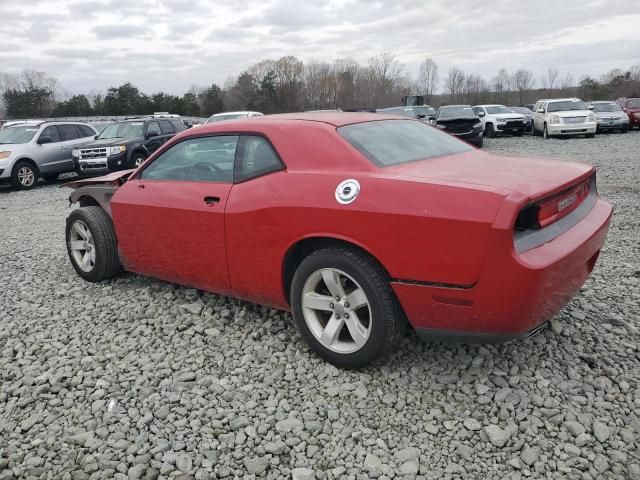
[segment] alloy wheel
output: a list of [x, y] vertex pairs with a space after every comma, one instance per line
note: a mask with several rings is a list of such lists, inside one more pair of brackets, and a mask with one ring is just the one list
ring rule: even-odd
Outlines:
[[22, 186], [27, 187], [31, 187], [35, 182], [35, 173], [29, 166], [23, 166], [18, 169], [17, 176], [19, 182]]
[[361, 349], [367, 342], [371, 334], [371, 308], [366, 293], [354, 279], [343, 271], [333, 268], [323, 268], [310, 275], [304, 285], [302, 293], [302, 308], [305, 321], [311, 332], [324, 347], [334, 352], [344, 354], [352, 353]]
[[69, 232], [69, 246], [76, 264], [83, 272], [91, 272], [95, 266], [96, 258], [95, 246], [93, 236], [85, 223], [77, 219], [72, 225]]

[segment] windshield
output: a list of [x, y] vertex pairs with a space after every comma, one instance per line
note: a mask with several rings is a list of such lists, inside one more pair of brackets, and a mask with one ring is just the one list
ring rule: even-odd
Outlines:
[[248, 114], [236, 114], [220, 115], [216, 115], [212, 116], [208, 119], [206, 123], [218, 122], [219, 121], [229, 120], [248, 117]]
[[0, 131], [0, 144], [21, 144], [28, 143], [34, 136], [39, 129], [39, 126], [18, 126], [14, 127], [9, 127]]
[[426, 106], [415, 106], [413, 108], [416, 114], [420, 117], [431, 117], [435, 116], [436, 112], [434, 108]]
[[593, 111], [598, 112], [617, 112], [622, 110], [620, 108], [617, 104], [612, 102], [613, 103], [596, 103], [592, 104], [593, 110]]
[[517, 113], [527, 114], [531, 114], [532, 112], [531, 110], [525, 107], [510, 107], [511, 110]]
[[485, 107], [488, 114], [504, 114], [513, 113], [513, 110], [510, 109], [504, 106], [489, 106]]
[[547, 112], [575, 111], [578, 110], [589, 110], [586, 106], [583, 101], [577, 100], [566, 100], [568, 101], [549, 102]]
[[627, 108], [640, 108], [640, 99], [636, 99], [628, 101], [627, 106]]
[[447, 107], [445, 108], [441, 108], [438, 113], [438, 119], [464, 118], [477, 118], [471, 107]]
[[381, 120], [348, 125], [338, 128], [339, 134], [373, 163], [379, 167], [383, 167], [405, 163], [413, 161], [454, 154], [474, 150], [470, 146], [452, 136], [438, 130], [421, 122], [409, 120]]
[[144, 122], [140, 121], [135, 121], [131, 122], [126, 122], [114, 123], [107, 126], [98, 137], [98, 139], [134, 138], [141, 137], [143, 136], [144, 126]]

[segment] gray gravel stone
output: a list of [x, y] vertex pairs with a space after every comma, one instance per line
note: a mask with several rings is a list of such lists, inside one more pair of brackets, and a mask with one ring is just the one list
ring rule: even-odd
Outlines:
[[483, 429], [489, 440], [493, 445], [500, 448], [504, 446], [508, 441], [510, 437], [510, 433], [506, 430], [504, 430], [499, 427], [495, 425], [489, 425]]
[[[533, 137], [486, 139], [486, 150], [505, 154], [552, 155], [598, 166], [598, 193], [616, 207], [611, 229], [591, 276], [570, 304], [553, 318], [550, 329], [531, 339], [520, 339], [501, 345], [451, 345], [418, 341], [411, 331], [385, 361], [362, 371], [340, 370], [316, 358], [301, 341], [289, 313], [132, 274], [97, 284], [82, 281], [65, 258], [64, 227], [70, 190], [44, 185], [30, 191], [15, 191], [0, 184], [0, 478], [125, 479], [131, 473], [143, 479], [292, 478], [297, 475], [320, 480], [378, 478], [415, 479], [501, 478], [640, 479], [637, 447], [640, 433], [640, 246], [636, 238], [640, 227], [640, 172], [636, 153], [640, 131], [598, 136], [593, 139], [545, 139]], [[258, 468], [267, 465], [262, 473], [250, 473], [245, 461]]]
[[315, 478], [315, 474], [313, 470], [306, 468], [294, 468], [292, 471], [292, 480], [314, 480]]

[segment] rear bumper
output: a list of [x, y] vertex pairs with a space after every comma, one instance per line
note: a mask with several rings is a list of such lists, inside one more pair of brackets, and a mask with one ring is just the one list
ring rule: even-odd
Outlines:
[[512, 247], [509, 254], [504, 254], [507, 247], [503, 241], [491, 242], [478, 281], [472, 285], [452, 287], [413, 282], [393, 282], [392, 286], [410, 322], [421, 337], [453, 340], [474, 343], [503, 341], [528, 334], [545, 323], [566, 305], [579, 290], [593, 269], [606, 237], [613, 208], [599, 197], [592, 210], [577, 224], [554, 239], [538, 247], [519, 254]]

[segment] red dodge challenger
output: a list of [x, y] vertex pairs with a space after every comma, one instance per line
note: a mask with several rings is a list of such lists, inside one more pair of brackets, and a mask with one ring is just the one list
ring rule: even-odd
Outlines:
[[327, 112], [268, 116], [210, 124], [175, 136], [137, 169], [73, 182], [70, 200], [80, 205], [67, 218], [66, 241], [70, 259], [79, 276], [94, 282], [114, 277], [123, 269], [291, 311], [302, 336], [316, 353], [337, 366], [362, 367], [393, 348], [409, 323], [421, 337], [470, 342], [500, 341], [536, 332], [575, 295], [594, 267], [608, 230], [613, 208], [597, 195], [595, 169], [585, 164], [491, 155], [421, 122], [400, 117], [357, 113]]

